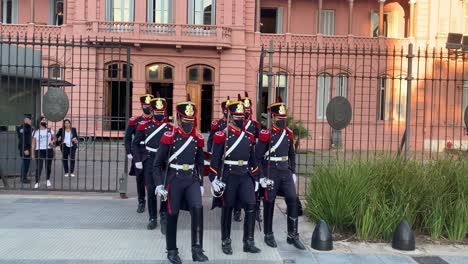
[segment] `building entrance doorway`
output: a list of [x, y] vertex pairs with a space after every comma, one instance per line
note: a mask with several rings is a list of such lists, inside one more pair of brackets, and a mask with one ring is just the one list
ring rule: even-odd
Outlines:
[[208, 66], [204, 65], [194, 65], [187, 68], [187, 93], [190, 94], [192, 102], [194, 102], [198, 110], [197, 116], [198, 124], [198, 128], [200, 132], [205, 133], [209, 132], [212, 118], [213, 100], [214, 69]]

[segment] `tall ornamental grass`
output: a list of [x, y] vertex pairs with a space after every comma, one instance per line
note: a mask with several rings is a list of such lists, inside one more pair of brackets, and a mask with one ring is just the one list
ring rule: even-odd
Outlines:
[[306, 213], [314, 222], [322, 219], [326, 221], [334, 231], [343, 232], [355, 232], [358, 239], [367, 240], [381, 240], [390, 241], [394, 230], [401, 220], [407, 219], [416, 232], [428, 235], [435, 239], [445, 238], [452, 241], [462, 241], [468, 234], [468, 163], [466, 159], [443, 159], [423, 163], [419, 161], [407, 161], [403, 159], [386, 157], [368, 161], [357, 160], [347, 161], [340, 161], [334, 164], [320, 165], [310, 175], [306, 198], [307, 204]]

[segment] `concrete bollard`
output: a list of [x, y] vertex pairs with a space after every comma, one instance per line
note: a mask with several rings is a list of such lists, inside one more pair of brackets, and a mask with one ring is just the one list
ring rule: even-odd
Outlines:
[[399, 250], [410, 251], [415, 250], [415, 238], [412, 230], [409, 224], [406, 220], [403, 220], [398, 226], [395, 231], [394, 234], [392, 242], [392, 248]]

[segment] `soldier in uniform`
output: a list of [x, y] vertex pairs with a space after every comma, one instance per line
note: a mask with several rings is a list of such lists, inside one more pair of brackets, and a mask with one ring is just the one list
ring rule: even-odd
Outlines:
[[287, 118], [285, 105], [280, 96], [277, 102], [272, 104], [268, 107], [269, 113], [272, 117], [272, 127], [269, 129], [264, 129], [260, 131], [258, 144], [256, 146], [256, 155], [258, 162], [261, 166], [262, 173], [265, 177], [259, 179], [264, 192], [264, 240], [267, 245], [274, 248], [277, 247], [272, 227], [274, 207], [276, 196], [280, 195], [284, 196], [287, 206], [287, 243], [292, 244], [299, 249], [303, 250], [306, 249], [299, 239], [298, 228], [298, 215], [297, 196], [295, 188], [295, 183], [297, 179], [295, 172], [296, 167], [294, 146], [293, 141], [293, 132], [286, 125]]
[[223, 117], [218, 120], [213, 120], [211, 124], [211, 128], [207, 144], [207, 151], [211, 153], [212, 151], [213, 142], [213, 138], [214, 134], [218, 131], [224, 130], [226, 128], [227, 124], [227, 110], [226, 105], [229, 101], [229, 95], [226, 100], [221, 103], [221, 108], [223, 113]]
[[[244, 130], [253, 134], [257, 141], [258, 137], [260, 129], [260, 123], [252, 119], [252, 102], [250, 98], [249, 99], [248, 94], [249, 93], [245, 92], [245, 96], [241, 99], [244, 104], [245, 116], [244, 126], [243, 128]], [[261, 222], [260, 207], [260, 196], [257, 192], [256, 197], [256, 217], [257, 221]], [[239, 208], [235, 208], [234, 211], [234, 220], [238, 222], [242, 221], [241, 214], [241, 209]]]
[[[259, 188], [258, 177], [259, 170], [255, 156], [254, 147], [255, 137], [250, 133], [242, 130], [245, 118], [244, 114], [244, 103], [240, 101], [240, 95], [238, 100], [227, 104], [229, 115], [229, 123], [227, 131], [219, 131], [215, 133], [213, 140], [213, 153], [210, 166], [210, 179], [212, 183], [212, 190], [215, 197], [220, 197], [222, 209], [221, 222], [222, 250], [225, 254], [232, 255], [231, 237], [230, 239], [232, 212], [234, 207], [240, 202], [245, 212], [243, 243], [243, 252], [258, 253], [261, 251], [255, 245], [254, 239], [255, 219], [255, 193]], [[217, 199], [215, 198], [213, 206], [216, 206]]]
[[20, 157], [22, 157], [21, 170], [21, 182], [28, 185], [31, 181], [27, 177], [29, 170], [31, 159], [31, 151], [32, 133], [31, 118], [31, 114], [25, 114], [24, 117], [23, 124], [17, 127], [18, 145]]
[[[132, 164], [130, 170], [129, 175], [136, 176], [137, 190], [138, 198], [138, 202], [137, 213], [143, 213], [145, 208], [145, 188], [144, 175], [138, 172], [134, 169], [139, 169], [141, 173], [142, 168], [143, 167], [137, 168], [135, 167], [135, 163], [133, 160], [133, 153], [136, 149], [132, 149], [132, 138], [135, 134], [138, 123], [142, 121], [148, 121], [152, 119], [152, 110], [150, 105], [150, 101], [155, 97], [150, 94], [145, 94], [140, 96], [140, 100], [142, 108], [143, 113], [142, 115], [133, 117], [129, 119], [128, 124], [126, 131], [124, 140], [125, 142], [125, 146], [126, 154], [129, 160], [132, 160]], [[140, 143], [140, 148], [144, 148], [144, 141]]]
[[185, 102], [178, 103], [176, 107], [178, 127], [172, 132], [167, 132], [163, 134], [156, 157], [154, 165], [154, 176], [157, 183], [156, 192], [162, 199], [167, 198], [167, 208], [168, 214], [166, 236], [167, 257], [170, 263], [182, 263], [179, 256], [176, 242], [177, 232], [177, 222], [180, 209], [186, 209], [190, 211], [192, 224], [191, 229], [191, 234], [192, 256], [193, 261], [205, 262], [209, 259], [203, 254], [203, 217], [202, 196], [204, 191], [203, 186], [204, 153], [203, 155], [204, 140], [202, 135], [196, 132], [196, 107], [189, 99]]
[[[138, 172], [144, 174], [145, 183], [147, 194], [147, 199], [149, 218], [149, 222], [147, 227], [150, 231], [157, 227], [157, 199], [155, 193], [156, 185], [153, 176], [153, 165], [159, 146], [162, 135], [166, 132], [173, 130], [173, 126], [167, 121], [167, 103], [165, 99], [161, 98], [157, 94], [157, 98], [151, 99], [150, 104], [153, 111], [153, 118], [148, 121], [145, 120], [140, 122], [137, 127], [132, 146], [134, 155], [133, 159], [137, 168], [143, 168], [143, 172]], [[160, 209], [161, 223], [161, 232], [165, 235], [166, 229], [165, 231], [167, 220], [167, 204], [165, 201], [161, 201]], [[140, 142], [144, 142], [145, 146], [144, 148], [140, 148]]]

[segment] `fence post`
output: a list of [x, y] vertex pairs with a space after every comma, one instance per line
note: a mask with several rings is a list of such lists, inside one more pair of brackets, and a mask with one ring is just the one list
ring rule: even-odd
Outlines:
[[406, 109], [406, 114], [405, 139], [405, 159], [409, 158], [410, 145], [410, 140], [411, 108], [411, 92], [412, 78], [413, 80], [412, 73], [412, 61], [414, 56], [413, 51], [413, 43], [409, 43], [408, 49], [407, 60], [408, 58], [407, 73], [407, 88]]
[[[125, 117], [127, 121], [130, 117], [130, 113], [131, 111], [130, 106], [130, 102], [132, 99], [130, 96], [130, 64], [131, 66], [130, 58], [130, 47], [128, 47], [124, 50], [126, 50], [126, 69], [125, 67], [126, 73], [126, 95], [125, 110], [126, 108]], [[119, 181], [120, 182], [120, 186], [119, 190], [121, 198], [127, 198], [126, 194], [128, 189], [128, 159], [125, 155], [125, 159], [124, 172], [121, 177]], [[119, 53], [120, 53], [122, 46], [120, 39], [119, 42]], [[128, 123], [125, 125], [128, 126]]]

